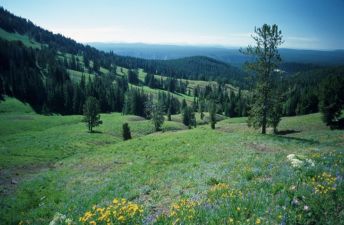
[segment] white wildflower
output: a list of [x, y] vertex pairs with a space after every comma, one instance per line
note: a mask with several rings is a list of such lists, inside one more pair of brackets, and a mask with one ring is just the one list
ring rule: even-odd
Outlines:
[[300, 160], [296, 158], [292, 158], [294, 159], [290, 160], [291, 163], [294, 168], [299, 168], [303, 166], [303, 161]]
[[56, 213], [55, 214], [53, 220], [48, 224], [51, 225], [55, 225], [63, 223], [63, 222], [66, 218], [66, 216], [58, 212]]
[[296, 190], [296, 186], [294, 185], [293, 184], [290, 188], [291, 191], [295, 191]]
[[306, 162], [312, 167], [316, 166], [315, 165], [314, 161], [310, 159], [306, 159]]
[[287, 157], [288, 160], [291, 160], [295, 158], [297, 156], [294, 154], [289, 154]]
[[306, 159], [306, 158], [302, 156], [298, 156], [294, 154], [289, 154], [287, 157], [288, 161], [291, 163], [292, 167], [297, 168], [299, 168], [305, 165], [305, 164], [308, 165], [313, 166], [311, 167], [315, 166], [315, 165], [314, 161], [310, 159]]

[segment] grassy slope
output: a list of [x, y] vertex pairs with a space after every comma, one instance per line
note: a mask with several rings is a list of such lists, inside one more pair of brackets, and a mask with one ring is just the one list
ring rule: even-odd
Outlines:
[[[205, 88], [207, 85], [212, 84], [210, 85], [215, 85], [216, 83], [215, 81], [211, 81], [195, 80], [183, 79], [179, 79], [181, 80], [188, 83], [188, 90], [190, 90], [192, 94], [193, 89], [197, 87], [198, 86], [201, 88]], [[147, 74], [143, 69], [139, 69], [139, 79], [142, 81], [144, 81], [144, 79]], [[228, 90], [232, 90], [235, 92], [239, 91], [237, 90], [239, 89], [230, 84], [227, 84], [226, 87]], [[154, 74], [155, 78], [159, 80], [161, 79], [165, 80], [168, 77], [157, 74]]]
[[41, 48], [41, 44], [35, 41], [30, 39], [29, 37], [25, 35], [21, 35], [17, 33], [10, 33], [6, 31], [1, 28], [0, 29], [0, 38], [10, 41], [21, 41], [25, 46], [35, 48]]
[[[57, 211], [76, 219], [94, 204], [105, 204], [115, 197], [124, 197], [143, 204], [149, 213], [166, 212], [170, 204], [180, 197], [200, 197], [214, 180], [228, 183], [236, 187], [251, 186], [269, 194], [270, 187], [290, 182], [290, 167], [285, 159], [287, 154], [294, 153], [305, 154], [313, 152], [326, 152], [332, 150], [339, 150], [343, 148], [343, 131], [331, 131], [321, 123], [319, 114], [298, 117], [284, 118], [280, 125], [281, 130], [297, 131], [283, 136], [261, 135], [245, 126], [245, 118], [226, 119], [218, 123], [215, 131], [206, 126], [200, 126], [194, 129], [175, 132], [156, 133], [144, 136], [152, 131], [152, 124], [137, 117], [114, 114], [101, 115], [105, 124], [98, 128], [102, 133], [90, 134], [86, 132], [79, 116], [53, 116], [47, 117], [34, 114], [14, 100], [10, 100], [0, 104], [0, 111], [7, 111], [0, 114], [0, 123], [9, 125], [2, 126], [1, 147], [2, 160], [0, 165], [9, 176], [17, 177], [11, 173], [11, 168], [28, 163], [34, 164], [48, 160], [56, 162], [48, 169], [31, 172], [29, 165], [24, 173], [34, 173], [30, 176], [23, 176], [19, 181], [15, 194], [10, 194], [0, 203], [4, 205], [0, 214], [6, 221], [16, 221], [28, 219], [37, 224], [46, 224]], [[136, 138], [127, 142], [120, 141], [120, 125], [128, 120]], [[178, 121], [178, 115], [166, 127], [179, 130], [184, 128]], [[18, 120], [18, 116], [24, 117], [31, 116], [32, 127]], [[256, 172], [252, 175], [245, 174], [247, 166]], [[14, 123], [12, 130], [4, 134], [5, 128]], [[12, 107], [18, 113], [10, 112]], [[253, 175], [251, 179], [246, 178]]]

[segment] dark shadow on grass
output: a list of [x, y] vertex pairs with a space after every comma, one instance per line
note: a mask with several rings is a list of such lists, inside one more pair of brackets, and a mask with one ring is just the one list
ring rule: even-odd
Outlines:
[[344, 118], [341, 118], [341, 119], [335, 122], [333, 122], [330, 126], [331, 130], [344, 130]]
[[284, 135], [296, 133], [300, 133], [302, 131], [294, 130], [282, 130], [280, 131], [279, 131], [275, 134], [280, 135]]
[[104, 132], [94, 130], [91, 132], [88, 133], [95, 134], [100, 134]]
[[307, 139], [295, 137], [283, 136], [276, 136], [279, 138], [289, 140], [293, 140], [303, 142], [309, 144], [318, 144], [321, 142], [317, 141], [311, 139]]

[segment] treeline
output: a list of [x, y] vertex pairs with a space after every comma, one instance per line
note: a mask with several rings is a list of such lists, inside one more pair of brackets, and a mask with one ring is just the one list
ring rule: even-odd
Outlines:
[[278, 89], [281, 94], [282, 92], [282, 114], [286, 116], [302, 115], [312, 113], [319, 112], [319, 109], [322, 92], [322, 87], [323, 83], [335, 76], [340, 76], [344, 77], [344, 66], [337, 66], [335, 67], [324, 67], [306, 71], [302, 72], [295, 73], [294, 75], [281, 77], [278, 83], [279, 85]]

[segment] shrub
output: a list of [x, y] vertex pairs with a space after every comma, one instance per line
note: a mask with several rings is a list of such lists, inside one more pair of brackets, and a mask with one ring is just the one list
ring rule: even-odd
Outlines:
[[123, 140], [127, 140], [132, 138], [131, 135], [130, 127], [129, 127], [128, 123], [124, 123], [122, 127], [122, 132]]

